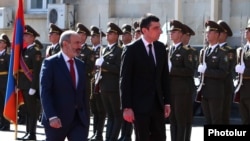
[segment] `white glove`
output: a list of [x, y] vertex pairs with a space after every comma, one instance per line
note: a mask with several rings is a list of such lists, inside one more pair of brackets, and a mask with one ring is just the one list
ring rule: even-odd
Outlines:
[[96, 66], [101, 66], [104, 60], [103, 57], [101, 57], [97, 59], [95, 63]]
[[204, 73], [207, 67], [205, 62], [202, 66], [201, 63], [198, 67], [198, 72], [203, 73]]
[[168, 61], [169, 72], [171, 72], [172, 65], [171, 61]]
[[35, 89], [31, 88], [29, 90], [29, 95], [34, 95], [36, 91]]
[[240, 64], [242, 65], [238, 64], [235, 66], [235, 71], [238, 73], [243, 74], [245, 69], [245, 64]]

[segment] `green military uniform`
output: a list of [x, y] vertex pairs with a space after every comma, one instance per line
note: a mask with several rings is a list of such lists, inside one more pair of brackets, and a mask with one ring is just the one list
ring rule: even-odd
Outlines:
[[[38, 46], [34, 43], [28, 45], [27, 48], [23, 49], [22, 53], [22, 57], [27, 68], [21, 67], [19, 72], [17, 88], [21, 90], [23, 92], [24, 100], [24, 104], [27, 116], [25, 117], [27, 118], [26, 123], [26, 135], [22, 138], [20, 138], [24, 140], [26, 139], [35, 140], [36, 138], [36, 128], [38, 117], [39, 116], [41, 107], [40, 108], [39, 91], [39, 75], [42, 61], [41, 52]], [[33, 36], [36, 37], [40, 36], [31, 26], [27, 25], [25, 25], [25, 30], [24, 34], [28, 34]], [[34, 94], [30, 93], [31, 89], [35, 90]]]
[[[101, 98], [100, 92], [99, 89], [98, 84], [95, 85], [95, 79], [98, 79], [94, 77], [92, 79], [92, 90], [90, 98], [90, 102], [91, 110], [93, 114], [93, 136], [88, 140], [95, 141], [102, 141], [103, 139], [103, 135], [102, 137], [104, 127], [106, 114], [105, 111], [102, 99]], [[100, 57], [100, 52], [101, 48], [103, 48], [101, 44], [101, 38], [106, 36], [102, 31], [100, 36], [100, 31], [98, 27], [94, 26], [92, 26], [90, 27], [91, 35], [91, 39], [93, 46], [92, 48], [94, 52], [95, 60]], [[93, 74], [96, 73], [95, 75], [97, 75], [99, 73], [99, 69], [96, 67], [94, 67], [93, 72]], [[93, 38], [97, 38], [100, 39], [100, 42], [96, 41], [97, 42], [92, 41], [95, 39]]]
[[250, 42], [249, 35], [247, 35], [250, 31], [250, 21], [248, 21], [248, 24], [246, 28], [244, 29], [248, 30], [245, 32], [247, 36], [246, 37], [246, 38], [248, 42], [243, 48], [237, 48], [237, 59], [239, 63], [241, 60], [240, 53], [242, 50], [244, 54], [243, 57], [243, 63], [245, 64], [245, 68], [243, 73], [243, 77], [242, 84], [239, 91], [239, 98], [240, 96], [239, 105], [239, 109], [242, 121], [242, 124], [249, 125], [250, 123], [249, 113], [250, 109], [250, 96], [249, 92], [250, 84], [250, 47], [249, 40]]
[[[57, 42], [56, 44], [52, 44], [47, 47], [46, 50], [46, 57], [48, 57], [53, 55], [57, 53], [61, 50], [60, 46]], [[60, 36], [62, 34], [63, 30], [59, 28], [59, 27], [52, 23], [48, 26], [50, 27], [49, 30], [49, 34], [50, 34], [54, 33], [59, 35]]]
[[[223, 104], [225, 96], [224, 88], [225, 86], [225, 81], [228, 71], [228, 60], [225, 49], [220, 48], [219, 44], [217, 43], [218, 44], [213, 44], [208, 47], [205, 52], [205, 62], [207, 67], [204, 73], [204, 84], [201, 90], [202, 98], [201, 102], [203, 110], [207, 124], [222, 124], [222, 114], [224, 109]], [[214, 35], [220, 35], [218, 34], [224, 30], [215, 22], [213, 21], [207, 21], [205, 24], [207, 33], [208, 32], [214, 32]], [[219, 39], [215, 39], [216, 41]]]
[[3, 114], [5, 102], [5, 98], [7, 85], [8, 71], [9, 67], [10, 56], [7, 52], [7, 47], [10, 47], [10, 41], [7, 35], [3, 33], [0, 37], [0, 42], [2, 42], [6, 44], [5, 48], [2, 50], [0, 50], [0, 130], [4, 131], [9, 130], [10, 130], [10, 122], [4, 118]]
[[[109, 39], [108, 42], [108, 46], [102, 51], [103, 53], [102, 58], [103, 56], [103, 61], [101, 65], [101, 73], [100, 88], [101, 96], [103, 100], [104, 106], [107, 113], [108, 119], [107, 118], [106, 139], [107, 141], [112, 140], [117, 140], [120, 131], [122, 120], [122, 112], [120, 108], [121, 102], [120, 103], [119, 86], [119, 78], [121, 59], [122, 49], [120, 45], [119, 47], [117, 42], [112, 43]], [[109, 34], [113, 36], [118, 36], [117, 41], [122, 32], [121, 30], [116, 24], [112, 23], [108, 23], [107, 35], [109, 38]], [[98, 62], [97, 60], [96, 63]]]
[[[234, 93], [234, 87], [233, 83], [234, 73], [234, 67], [236, 64], [236, 50], [229, 46], [228, 45], [226, 42], [220, 44], [220, 47], [227, 51], [227, 55], [229, 67], [227, 75], [225, 82], [224, 92], [225, 92], [224, 104], [223, 106], [224, 108], [222, 116], [223, 116], [222, 119], [223, 124], [229, 124], [230, 122], [231, 107], [232, 103], [232, 97]], [[225, 21], [220, 20], [217, 22], [224, 30], [224, 31], [227, 35], [228, 36], [232, 36], [233, 34], [230, 28]]]
[[[86, 83], [87, 81], [86, 86], [86, 91], [87, 89], [86, 93], [90, 96], [91, 90], [91, 80], [93, 76], [92, 73], [94, 66], [94, 53], [92, 49], [84, 42], [81, 47], [82, 47], [79, 56], [76, 56], [83, 61], [84, 61], [86, 68], [86, 79], [87, 77]], [[87, 37], [90, 36], [90, 31], [82, 24], [78, 23], [76, 26], [76, 31], [78, 34], [81, 33], [85, 34]]]

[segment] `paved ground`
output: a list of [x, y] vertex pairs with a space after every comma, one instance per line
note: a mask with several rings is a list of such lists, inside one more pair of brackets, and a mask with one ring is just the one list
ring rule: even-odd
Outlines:
[[[203, 136], [203, 128], [204, 118], [199, 116], [198, 118], [198, 116], [194, 118], [194, 122], [192, 130], [191, 140], [194, 141], [204, 141]], [[11, 130], [9, 131], [0, 131], [0, 140], [3, 141], [15, 141], [15, 129], [14, 125], [11, 125]], [[42, 126], [38, 121], [37, 132], [37, 141], [41, 141], [45, 140], [45, 136], [44, 131]], [[23, 125], [18, 125], [17, 136], [18, 137], [22, 137], [25, 133], [25, 126]], [[170, 128], [168, 123], [167, 125], [166, 123], [167, 141], [171, 141], [170, 136]], [[231, 123], [236, 124], [237, 124], [241, 121], [237, 118], [235, 119], [231, 119]], [[91, 125], [89, 136], [93, 135], [92, 134], [92, 127]], [[133, 135], [133, 141], [134, 141], [134, 133]], [[103, 135], [105, 136], [105, 131]], [[67, 141], [66, 139], [65, 141]]]

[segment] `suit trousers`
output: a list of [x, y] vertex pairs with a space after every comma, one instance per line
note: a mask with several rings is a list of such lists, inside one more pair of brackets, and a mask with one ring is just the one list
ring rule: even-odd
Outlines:
[[44, 127], [45, 127], [46, 141], [64, 141], [66, 137], [69, 141], [87, 141], [89, 127], [84, 126], [81, 121], [79, 117], [77, 110], [75, 113], [74, 119], [70, 125], [67, 126], [63, 124], [61, 128], [51, 128], [49, 124], [45, 124]]

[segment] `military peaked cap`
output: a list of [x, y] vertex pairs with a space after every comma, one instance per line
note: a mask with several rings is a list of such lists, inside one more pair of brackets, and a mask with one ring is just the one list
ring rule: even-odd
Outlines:
[[35, 37], [39, 37], [40, 35], [40, 34], [36, 32], [38, 31], [36, 31], [29, 25], [25, 25], [25, 29], [24, 34], [29, 34], [34, 36]]
[[248, 26], [244, 29], [250, 29], [250, 20], [249, 18], [247, 25]]
[[170, 31], [176, 31], [177, 30], [183, 32], [181, 33], [185, 33], [185, 28], [181, 22], [177, 20], [173, 20], [171, 21], [170, 22]]
[[76, 28], [76, 32], [79, 33], [83, 33], [87, 35], [88, 36], [90, 36], [90, 32], [88, 28], [86, 28], [83, 24], [79, 23], [77, 23]]
[[4, 33], [3, 32], [0, 36], [0, 41], [2, 41], [6, 43], [8, 48], [9, 46], [10, 48], [10, 44], [11, 44], [9, 39], [7, 35]]
[[127, 33], [131, 34], [133, 30], [131, 25], [125, 24], [122, 25], [122, 30], [123, 34]]
[[52, 23], [50, 23], [49, 28], [49, 33], [56, 33], [60, 35], [62, 35], [60, 34], [64, 31], [61, 29], [56, 25]]
[[185, 34], [187, 34], [191, 36], [194, 36], [195, 34], [195, 33], [190, 27], [185, 24], [183, 24], [183, 25], [185, 29]]
[[232, 36], [233, 34], [230, 27], [229, 26], [225, 21], [221, 20], [220, 20], [216, 23], [218, 24], [223, 28], [223, 32], [227, 33], [228, 36]]
[[213, 21], [208, 21], [205, 23], [206, 31], [212, 31], [223, 32], [223, 30], [221, 26], [215, 22]]
[[123, 34], [122, 30], [115, 24], [111, 22], [109, 22], [107, 26], [108, 28], [107, 29], [107, 33], [112, 32], [117, 33], [119, 35]]
[[[91, 26], [90, 29], [91, 34], [90, 32], [91, 36], [96, 35], [100, 35], [100, 31], [98, 27], [94, 26]], [[102, 35], [100, 36], [104, 37], [107, 35], [103, 32], [101, 32]]]
[[140, 23], [137, 21], [135, 21], [133, 25], [134, 27], [135, 32], [140, 32]]
[[35, 44], [40, 48], [38, 49], [43, 49], [43, 45], [40, 41], [36, 39], [35, 42]]

